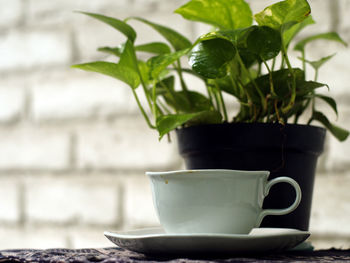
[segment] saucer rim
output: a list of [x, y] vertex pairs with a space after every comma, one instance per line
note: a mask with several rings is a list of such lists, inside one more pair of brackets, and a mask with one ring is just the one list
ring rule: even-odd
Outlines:
[[[259, 231], [275, 231], [275, 233], [271, 233], [247, 234], [234, 234], [212, 233], [165, 233], [162, 227], [153, 227], [151, 228], [143, 228], [131, 230], [121, 231], [104, 231], [104, 236], [112, 236], [117, 238], [128, 239], [134, 239], [157, 238], [206, 238], [210, 237], [215, 238], [224, 238], [251, 239], [264, 238], [268, 237], [281, 236], [290, 236], [301, 235], [309, 237], [312, 234], [308, 231], [306, 231], [290, 228], [253, 228], [255, 229], [259, 229]], [[158, 231], [154, 233], [141, 233], [148, 231]], [[134, 232], [135, 234], [131, 233]]]

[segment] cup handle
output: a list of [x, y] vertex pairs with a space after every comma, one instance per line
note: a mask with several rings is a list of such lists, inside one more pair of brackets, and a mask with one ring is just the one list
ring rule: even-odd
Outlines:
[[259, 227], [264, 217], [268, 215], [284, 215], [289, 213], [293, 211], [297, 208], [300, 203], [302, 194], [301, 189], [298, 183], [293, 179], [289, 177], [278, 177], [276, 178], [271, 180], [266, 184], [264, 192], [264, 197], [265, 197], [269, 194], [270, 188], [274, 185], [278, 183], [282, 183], [282, 182], [291, 184], [294, 188], [296, 193], [296, 198], [293, 204], [287, 208], [281, 209], [266, 209], [262, 210], [259, 216], [255, 227]]

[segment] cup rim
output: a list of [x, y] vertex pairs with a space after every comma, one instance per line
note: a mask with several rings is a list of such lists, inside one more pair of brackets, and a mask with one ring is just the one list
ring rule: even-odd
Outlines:
[[222, 169], [190, 169], [188, 170], [176, 170], [159, 172], [146, 171], [145, 174], [150, 177], [169, 176], [178, 175], [176, 176], [180, 176], [197, 175], [195, 174], [201, 175], [210, 173], [214, 173], [222, 175], [233, 175], [254, 176], [260, 175], [268, 177], [270, 173], [270, 171], [264, 170], [244, 170]]

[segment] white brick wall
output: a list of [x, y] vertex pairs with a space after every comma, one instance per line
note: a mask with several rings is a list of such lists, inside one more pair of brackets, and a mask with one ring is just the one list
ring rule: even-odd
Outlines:
[[100, 178], [101, 174], [95, 174], [93, 177], [89, 176], [81, 176], [77, 178], [70, 176], [57, 176], [44, 175], [37, 178], [32, 178], [25, 183], [26, 190], [25, 203], [25, 218], [30, 222], [65, 224], [82, 224], [95, 225], [114, 226], [118, 225], [121, 215], [119, 215], [119, 183], [115, 180], [96, 180], [96, 178]]
[[4, 0], [0, 0], [0, 28], [2, 27], [6, 27], [10, 25], [16, 25], [20, 21], [22, 13], [22, 1], [20, 0], [14, 0], [10, 1]]
[[70, 70], [56, 72], [53, 74], [43, 76], [34, 82], [32, 89], [32, 116], [34, 121], [43, 121], [66, 120], [101, 118], [112, 117], [119, 114], [127, 114], [136, 113], [137, 107], [132, 96], [132, 93], [129, 87], [115, 79], [100, 75], [78, 71], [77, 69], [68, 69]]
[[54, 129], [46, 129], [29, 127], [25, 125], [18, 127], [11, 127], [0, 129], [0, 169], [6, 170], [29, 169], [47, 169], [58, 170], [67, 169], [69, 162], [69, 135], [61, 133], [56, 133]]
[[[139, 16], [174, 28], [192, 40], [209, 28], [200, 24], [194, 25], [171, 12], [187, 0], [89, 0], [66, 0], [58, 1], [36, 0], [0, 0], [0, 206], [0, 248], [34, 247], [38, 248], [59, 247], [104, 247], [113, 245], [102, 235], [104, 230], [128, 229], [159, 225], [153, 208], [149, 184], [144, 172], [148, 170], [162, 170], [181, 169], [183, 165], [177, 152], [175, 138], [170, 145], [165, 137], [159, 144], [157, 132], [149, 129], [139, 112], [133, 97], [128, 87], [114, 79], [69, 68], [71, 64], [100, 59], [117, 60], [95, 50], [100, 46], [115, 46], [125, 39], [122, 34], [98, 21], [72, 11], [77, 10], [103, 13], [123, 19], [129, 16]], [[340, 143], [328, 135], [326, 150], [319, 162], [311, 226], [314, 235], [312, 241], [317, 247], [350, 246], [348, 236], [350, 231], [346, 226], [350, 213], [347, 203], [348, 198], [350, 157], [349, 142]], [[331, 90], [329, 94], [337, 97], [340, 115], [337, 123], [350, 129], [349, 84], [348, 64], [350, 60], [350, 50], [337, 44], [320, 41], [308, 50], [309, 59], [314, 59], [336, 52], [338, 53], [320, 73], [320, 81], [328, 82]], [[310, 28], [313, 33], [336, 29], [346, 41], [350, 41], [349, 0], [310, 0], [314, 17], [318, 24]], [[137, 44], [164, 39], [151, 28], [136, 21], [131, 21], [138, 33]], [[249, 0], [254, 12], [258, 12], [267, 4], [275, 1]], [[190, 87], [201, 83], [188, 77]], [[330, 115], [333, 121], [336, 116]]]
[[160, 142], [158, 142], [158, 133], [154, 130], [150, 130], [145, 122], [139, 117], [131, 116], [127, 119], [121, 119], [112, 126], [108, 125], [100, 125], [86, 129], [85, 127], [78, 130], [77, 149], [77, 166], [82, 169], [120, 169], [124, 170], [165, 169], [178, 165], [179, 159], [174, 144], [169, 144], [165, 138]]
[[147, 226], [150, 227], [159, 226], [159, 222], [153, 205], [152, 196], [149, 180], [143, 173], [142, 175], [132, 176], [128, 176], [125, 181], [124, 205], [123, 209], [124, 219], [124, 229], [135, 229]]
[[0, 201], [1, 199], [0, 206], [0, 223], [18, 223], [20, 220], [20, 196], [19, 189], [20, 191], [19, 182], [12, 180], [9, 178], [0, 177]]
[[31, 30], [30, 32], [26, 30], [12, 30], [7, 35], [0, 35], [0, 58], [1, 56], [0, 70], [4, 71], [9, 70], [29, 69], [33, 67], [43, 67], [61, 65], [66, 65], [70, 62], [72, 51], [70, 48], [70, 41], [69, 32], [65, 32], [64, 30]]
[[25, 94], [22, 88], [13, 86], [10, 84], [1, 85], [0, 90], [0, 103], [2, 109], [0, 112], [0, 121], [1, 123], [5, 123], [12, 122], [18, 120], [21, 116], [24, 108], [25, 98]]

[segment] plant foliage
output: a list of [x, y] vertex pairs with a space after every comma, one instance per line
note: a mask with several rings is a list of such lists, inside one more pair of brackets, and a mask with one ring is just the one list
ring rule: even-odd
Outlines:
[[[99, 47], [99, 51], [108, 53], [117, 57], [118, 63], [98, 61], [75, 65], [72, 67], [104, 74], [119, 79], [130, 86], [140, 110], [149, 126], [158, 130], [160, 138], [178, 127], [223, 122], [259, 122], [298, 123], [302, 114], [310, 112], [309, 123], [316, 121], [320, 122], [337, 138], [342, 141], [346, 139], [349, 132], [331, 123], [327, 117], [316, 108], [317, 99], [325, 102], [338, 114], [336, 102], [331, 97], [317, 93], [320, 88], [329, 86], [317, 81], [318, 71], [334, 54], [312, 61], [306, 58], [305, 47], [315, 41], [335, 41], [347, 45], [336, 32], [322, 33], [306, 37], [294, 45], [294, 50], [300, 52], [301, 68], [291, 64], [288, 52], [295, 36], [306, 27], [315, 23], [310, 15], [311, 10], [307, 0], [285, 0], [269, 6], [254, 16], [246, 0], [192, 0], [174, 11], [186, 19], [211, 25], [213, 29], [206, 34], [201, 36], [193, 43], [180, 33], [168, 27], [137, 17], [132, 17], [122, 20], [98, 14], [81, 12], [114, 28], [126, 37], [125, 42], [116, 47]], [[164, 38], [165, 42], [153, 42], [136, 45], [137, 33], [128, 23], [131, 19], [149, 26]], [[203, 80], [207, 95], [188, 89], [183, 74], [191, 74]], [[233, 118], [229, 118], [223, 95], [235, 97], [239, 104], [239, 111]], [[316, 71], [313, 80], [308, 80], [305, 72], [307, 63]], [[142, 105], [139, 95], [134, 91], [141, 86], [148, 105]], [[190, 68], [181, 66], [182, 57], [188, 57]], [[138, 56], [141, 52], [149, 54], [149, 59], [143, 60]], [[180, 88], [175, 88], [175, 75], [179, 83]], [[146, 106], [152, 114], [147, 114]]]

